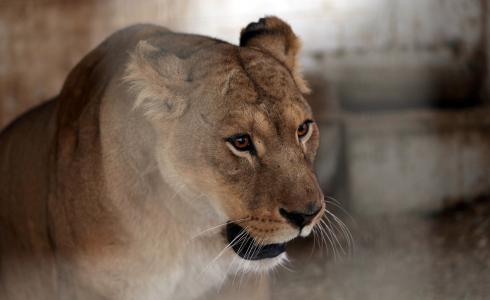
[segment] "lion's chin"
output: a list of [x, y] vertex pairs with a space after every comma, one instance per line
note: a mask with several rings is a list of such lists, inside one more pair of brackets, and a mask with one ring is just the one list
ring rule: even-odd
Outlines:
[[266, 273], [277, 267], [285, 264], [289, 261], [286, 252], [284, 252], [273, 258], [267, 258], [259, 260], [247, 260], [242, 258], [238, 256], [234, 256], [238, 259], [234, 259], [232, 263], [233, 268], [241, 271], [247, 273], [251, 272], [252, 273]]

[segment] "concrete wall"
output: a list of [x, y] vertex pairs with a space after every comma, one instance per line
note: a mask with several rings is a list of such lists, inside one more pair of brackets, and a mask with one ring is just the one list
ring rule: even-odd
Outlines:
[[481, 48], [484, 13], [481, 8], [485, 0], [352, 0], [268, 1], [250, 0], [245, 3], [238, 0], [212, 0], [208, 1], [188, 0], [148, 0], [143, 3], [129, 0], [83, 1], [40, 0], [1, 0], [0, 5], [0, 127], [31, 106], [57, 93], [67, 73], [80, 58], [112, 32], [127, 25], [139, 22], [158, 23], [180, 31], [195, 32], [221, 38], [231, 42], [237, 42], [240, 28], [266, 14], [276, 14], [288, 20], [304, 42], [302, 60], [307, 73], [327, 77], [335, 94], [342, 96], [343, 104], [350, 107], [398, 105], [404, 106], [417, 105], [441, 99], [448, 101], [466, 101], [480, 78], [479, 64], [483, 62], [477, 53]]
[[437, 112], [426, 110], [383, 113], [378, 115], [350, 114], [345, 116], [347, 153], [347, 173], [352, 209], [359, 213], [373, 213], [426, 212], [435, 211], [455, 202], [467, 200], [489, 191], [490, 183], [490, 117], [490, 110], [469, 110], [462, 112]]

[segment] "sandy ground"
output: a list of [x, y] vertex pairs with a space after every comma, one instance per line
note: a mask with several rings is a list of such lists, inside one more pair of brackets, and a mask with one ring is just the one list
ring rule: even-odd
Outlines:
[[313, 240], [300, 241], [288, 248], [292, 261], [289, 267], [290, 271], [283, 269], [274, 273], [271, 283], [271, 299], [306, 299], [310, 300], [323, 299], [371, 299], [375, 300], [394, 299], [402, 300], [407, 299], [490, 299], [490, 197], [482, 197], [467, 205], [460, 205], [436, 214], [424, 215], [404, 215], [384, 217], [380, 216], [363, 217], [353, 216], [354, 222], [348, 218], [344, 219], [351, 229], [355, 240], [355, 247], [352, 254], [334, 256], [331, 251], [319, 250], [317, 242], [312, 252]]

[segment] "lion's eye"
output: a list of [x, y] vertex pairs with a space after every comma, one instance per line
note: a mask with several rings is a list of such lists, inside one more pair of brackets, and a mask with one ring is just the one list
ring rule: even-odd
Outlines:
[[297, 129], [297, 135], [299, 140], [304, 142], [305, 141], [311, 136], [311, 124], [314, 122], [311, 120], [305, 120]]
[[227, 138], [227, 142], [229, 142], [236, 149], [240, 151], [250, 151], [254, 153], [255, 149], [250, 136], [247, 134], [238, 134]]

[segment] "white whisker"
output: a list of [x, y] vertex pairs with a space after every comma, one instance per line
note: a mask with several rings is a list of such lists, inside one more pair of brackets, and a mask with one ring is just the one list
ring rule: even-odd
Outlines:
[[326, 220], [330, 223], [328, 224], [326, 223], [324, 219], [322, 219], [319, 221], [324, 223], [324, 224], [330, 232], [334, 240], [340, 248], [340, 249], [345, 256], [346, 252], [342, 244], [337, 237], [337, 235], [332, 227], [328, 225], [330, 224], [331, 225], [330, 219], [329, 221], [328, 219]]
[[347, 241], [349, 249], [352, 251], [356, 250], [355, 249], [355, 246], [354, 239], [349, 229], [342, 220], [341, 220], [336, 216], [330, 212], [328, 211], [325, 212], [329, 215], [330, 215], [339, 226], [341, 229], [341, 230]]
[[244, 229], [229, 243], [223, 248], [213, 260], [211, 260], [201, 272], [201, 274], [204, 274], [208, 267], [218, 260], [225, 251], [230, 248], [239, 243], [242, 238], [242, 237], [246, 236], [246, 230]]
[[212, 231], [220, 228], [229, 224], [229, 223], [233, 223], [238, 224], [246, 221], [250, 219], [250, 217], [246, 217], [244, 218], [240, 218], [242, 219], [228, 221], [221, 224], [219, 224], [204, 230], [195, 235], [194, 235], [189, 239], [191, 240], [195, 239], [200, 236], [210, 231]]
[[329, 232], [324, 226], [325, 226], [323, 222], [319, 222], [321, 223], [318, 223], [320, 229], [323, 234], [324, 240], [327, 249], [328, 242], [324, 239], [327, 238], [330, 245], [333, 253], [334, 259], [335, 261], [338, 255], [335, 244], [331, 238]]

